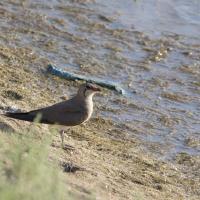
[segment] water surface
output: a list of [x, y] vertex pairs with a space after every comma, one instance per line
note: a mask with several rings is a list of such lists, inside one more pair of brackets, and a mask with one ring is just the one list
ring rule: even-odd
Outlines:
[[130, 0], [113, 0], [109, 1], [103, 0], [72, 0], [68, 1], [60, 0], [14, 1], [6, 0], [0, 3], [3, 17], [1, 21], [1, 37], [0, 44], [20, 48], [30, 48], [40, 56], [48, 59], [54, 64], [68, 71], [119, 83], [127, 92], [126, 96], [121, 96], [117, 93], [111, 92], [103, 98], [98, 98], [101, 117], [113, 120], [121, 126], [121, 130], [128, 133], [129, 137], [137, 137], [144, 141], [144, 147], [149, 150], [164, 158], [169, 158], [179, 152], [186, 152], [192, 155], [200, 153], [200, 34], [200, 2], [196, 0], [187, 1], [183, 0], [140, 0], [136, 1]]

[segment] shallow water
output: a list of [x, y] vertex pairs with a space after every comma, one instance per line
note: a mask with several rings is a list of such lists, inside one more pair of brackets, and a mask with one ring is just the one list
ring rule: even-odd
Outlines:
[[120, 84], [127, 92], [125, 97], [113, 92], [103, 98], [99, 98], [101, 111], [100, 115], [105, 118], [110, 118], [119, 123], [123, 131], [128, 133], [130, 137], [135, 136], [142, 139], [145, 143], [144, 147], [165, 159], [170, 158], [178, 152], [186, 152], [193, 155], [200, 153], [200, 34], [200, 2], [196, 0], [187, 1], [157, 0], [140, 0], [136, 1], [130, 0], [113, 0], [109, 1], [103, 0], [72, 0], [68, 1], [60, 0], [15, 1], [7, 0], [1, 2], [1, 37], [0, 44], [15, 47], [30, 48], [40, 56], [48, 59], [54, 64], [69, 71], [106, 80], [111, 80]]
[[117, 21], [115, 25], [121, 28], [128, 28], [126, 29], [134, 28], [145, 33], [146, 34], [157, 37], [167, 34], [176, 34], [194, 37], [199, 40], [200, 22], [200, 4], [198, 0], [185, 1], [179, 0], [142, 0], [134, 2], [133, 0], [124, 0], [123, 2], [114, 0], [109, 1], [103, 0], [99, 0], [98, 3], [106, 14], [117, 15], [118, 13]]

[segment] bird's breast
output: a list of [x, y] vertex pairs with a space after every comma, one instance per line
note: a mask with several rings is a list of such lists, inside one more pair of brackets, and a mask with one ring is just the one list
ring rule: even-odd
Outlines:
[[92, 115], [93, 111], [93, 103], [94, 102], [90, 101], [86, 103], [86, 117], [84, 121], [85, 122], [89, 120]]

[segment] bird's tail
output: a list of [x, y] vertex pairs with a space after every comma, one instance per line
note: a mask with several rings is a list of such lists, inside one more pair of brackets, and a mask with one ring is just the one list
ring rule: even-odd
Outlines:
[[23, 113], [16, 113], [8, 112], [4, 114], [5, 116], [16, 119], [21, 120], [32, 122], [35, 120], [36, 116], [33, 114], [29, 112]]
[[55, 122], [52, 122], [42, 116], [42, 113], [36, 110], [32, 111], [23, 113], [18, 113], [8, 112], [3, 115], [5, 116], [16, 119], [25, 121], [34, 122], [48, 124], [55, 124]]

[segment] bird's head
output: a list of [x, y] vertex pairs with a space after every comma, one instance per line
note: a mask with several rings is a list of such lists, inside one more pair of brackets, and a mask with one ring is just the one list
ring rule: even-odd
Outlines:
[[84, 97], [88, 97], [92, 96], [91, 97], [96, 93], [101, 91], [101, 89], [95, 85], [90, 83], [85, 83], [81, 85], [78, 91], [79, 96], [80, 95], [83, 95]]

